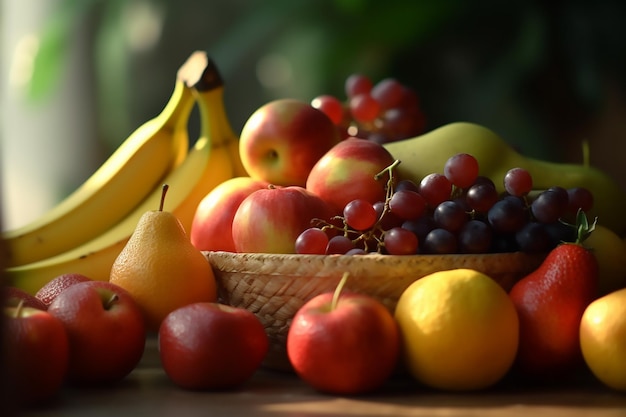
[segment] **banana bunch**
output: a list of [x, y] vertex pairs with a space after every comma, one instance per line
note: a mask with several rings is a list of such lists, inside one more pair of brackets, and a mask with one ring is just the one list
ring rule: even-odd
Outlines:
[[476, 124], [464, 122], [457, 122], [445, 125], [421, 136], [385, 144], [384, 147], [397, 159], [401, 161], [397, 169], [399, 178], [406, 178], [419, 182], [425, 176], [434, 172], [442, 173], [446, 160], [458, 152], [472, 154], [479, 162], [481, 175], [491, 178], [499, 189], [503, 191], [503, 178], [508, 170], [515, 167], [520, 167], [528, 170], [533, 177], [533, 188], [538, 192], [553, 186], [560, 186], [564, 188], [585, 187], [594, 194], [594, 206], [590, 215], [599, 217], [597, 221], [623, 237], [626, 233], [626, 193], [615, 180], [604, 172], [592, 166], [551, 162], [525, 157], [516, 151], [492, 130]]
[[[218, 70], [205, 52], [198, 51], [193, 53], [178, 71], [176, 85], [173, 95], [162, 114], [140, 128], [123, 143], [107, 162], [70, 197], [23, 231], [9, 231], [4, 234], [10, 265], [5, 271], [9, 284], [33, 293], [56, 276], [68, 272], [80, 273], [96, 280], [108, 280], [111, 266], [133, 232], [140, 218], [146, 211], [158, 209], [163, 184], [169, 184], [168, 196], [164, 210], [170, 211], [180, 219], [188, 231], [197, 206], [201, 199], [217, 185], [234, 176], [247, 175], [239, 159], [238, 138], [233, 132], [225, 111], [223, 99], [224, 85]], [[188, 119], [194, 103], [198, 104], [201, 134], [190, 149], [187, 141]], [[158, 145], [161, 141], [167, 144], [162, 150]]]

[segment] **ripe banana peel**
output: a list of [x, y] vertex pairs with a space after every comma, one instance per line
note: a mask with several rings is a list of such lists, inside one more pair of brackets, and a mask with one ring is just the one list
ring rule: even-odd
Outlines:
[[412, 138], [383, 145], [395, 158], [401, 161], [397, 168], [399, 178], [411, 179], [419, 183], [424, 176], [434, 172], [443, 173], [444, 165], [448, 158], [458, 153], [468, 153], [477, 158], [480, 166], [480, 174], [492, 179], [500, 191], [504, 191], [503, 178], [508, 170], [515, 167], [527, 169], [533, 177], [533, 188], [541, 191], [552, 186], [588, 188], [594, 194], [594, 207], [590, 216], [598, 216], [598, 222], [611, 229], [623, 237], [626, 232], [626, 191], [612, 178], [604, 172], [592, 166], [551, 162], [525, 157], [516, 151], [496, 133], [483, 126], [466, 122], [455, 122], [441, 127], [422, 135]]
[[[197, 140], [184, 161], [167, 175], [158, 186], [150, 187], [149, 194], [127, 217], [94, 239], [61, 254], [30, 264], [7, 268], [5, 272], [9, 284], [23, 289], [30, 293], [34, 293], [54, 277], [64, 273], [77, 272], [96, 280], [108, 280], [112, 264], [126, 244], [142, 215], [147, 211], [157, 209], [161, 198], [162, 184], [167, 183], [169, 187], [164, 209], [172, 212], [182, 223], [186, 230], [190, 228], [196, 208], [202, 198], [216, 186], [234, 176], [230, 153], [230, 144], [237, 137], [224, 135], [222, 119], [224, 111], [221, 99], [223, 84], [212, 61], [199, 61], [193, 55], [181, 69], [178, 76], [190, 89], [197, 102], [200, 111], [201, 137]], [[119, 194], [118, 199], [109, 201], [108, 205], [119, 204], [119, 198], [125, 198], [125, 194]], [[79, 228], [84, 226], [77, 222], [72, 226]]]
[[100, 235], [131, 212], [170, 171], [181, 163], [187, 154], [189, 147], [187, 123], [194, 104], [193, 94], [182, 80], [177, 80], [171, 97], [161, 113], [138, 128], [126, 139], [98, 170], [70, 195], [41, 217], [25, 226], [2, 232], [2, 238], [5, 242], [3, 255], [7, 266], [18, 266], [45, 259], [64, 252]]

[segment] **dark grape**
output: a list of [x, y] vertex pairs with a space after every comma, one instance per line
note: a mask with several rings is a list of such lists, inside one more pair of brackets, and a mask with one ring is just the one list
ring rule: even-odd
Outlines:
[[446, 254], [457, 253], [458, 244], [456, 236], [448, 230], [441, 228], [435, 228], [428, 233], [424, 239], [421, 245], [422, 252], [428, 254]]
[[581, 187], [575, 187], [567, 189], [568, 197], [568, 212], [575, 214], [579, 208], [584, 212], [588, 212], [592, 209], [594, 201], [593, 194], [587, 188]]
[[568, 197], [566, 191], [552, 190], [549, 189], [542, 192], [532, 201], [530, 208], [533, 215], [538, 222], [547, 223], [551, 223], [555, 222], [565, 214], [568, 206]]
[[495, 187], [487, 183], [474, 183], [467, 191], [466, 196], [466, 200], [470, 208], [479, 213], [487, 213], [492, 206], [499, 200], [499, 195]]
[[468, 221], [469, 217], [463, 206], [452, 200], [448, 200], [439, 204], [435, 209], [433, 213], [433, 217], [438, 226], [454, 233], [460, 230], [467, 221]]
[[328, 244], [326, 248], [326, 254], [345, 254], [350, 250], [355, 248], [355, 246], [351, 239], [345, 236], [341, 235], [337, 235], [329, 239]]
[[491, 249], [493, 233], [492, 229], [489, 224], [482, 221], [473, 219], [467, 222], [460, 230], [457, 237], [459, 250], [462, 253], [487, 253]]
[[419, 218], [412, 220], [407, 220], [402, 223], [401, 227], [411, 231], [418, 237], [418, 241], [423, 241], [426, 235], [437, 226], [434, 220], [431, 216], [423, 216]]
[[513, 233], [521, 229], [528, 220], [526, 210], [522, 202], [516, 198], [503, 198], [495, 203], [487, 213], [487, 217], [490, 224], [497, 233]]
[[546, 252], [551, 248], [552, 240], [544, 224], [536, 222], [527, 222], [520, 230], [516, 232], [515, 236], [516, 242], [520, 250], [529, 253], [535, 253]]

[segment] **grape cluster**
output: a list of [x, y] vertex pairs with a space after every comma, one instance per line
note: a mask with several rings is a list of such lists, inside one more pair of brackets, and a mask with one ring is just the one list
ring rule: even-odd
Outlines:
[[351, 201], [344, 207], [342, 215], [329, 222], [315, 219], [312, 227], [304, 231], [295, 242], [296, 254], [365, 254], [371, 252], [395, 255], [473, 253], [496, 253], [520, 251], [528, 253], [545, 253], [563, 241], [573, 241], [577, 230], [572, 225], [578, 211], [588, 212], [593, 207], [593, 195], [588, 189], [580, 187], [567, 189], [557, 186], [541, 191], [533, 191], [532, 175], [524, 168], [511, 168], [503, 178], [504, 192], [500, 193], [491, 178], [479, 175], [479, 163], [472, 155], [461, 153], [448, 158], [443, 173], [430, 173], [418, 183], [407, 179], [396, 182], [392, 172], [399, 161], [387, 168], [389, 176], [385, 201], [373, 203], [359, 199]]
[[357, 137], [374, 141], [381, 144], [413, 137], [424, 132], [425, 120], [415, 91], [393, 78], [385, 78], [374, 85], [370, 78], [361, 74], [352, 74], [345, 80], [345, 92], [347, 97], [345, 101], [331, 95], [321, 95], [316, 97], [311, 101], [311, 105], [325, 113], [335, 124], [343, 137]]

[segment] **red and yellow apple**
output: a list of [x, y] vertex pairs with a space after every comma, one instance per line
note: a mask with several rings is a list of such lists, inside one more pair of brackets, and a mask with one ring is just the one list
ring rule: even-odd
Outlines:
[[20, 303], [25, 307], [30, 307], [42, 310], [47, 310], [48, 305], [47, 305], [38, 298], [22, 289], [17, 287], [7, 286], [9, 287], [0, 287], [2, 294], [1, 305], [7, 307], [16, 307]]
[[263, 325], [253, 313], [247, 310], [216, 303], [191, 303], [168, 314], [159, 327], [158, 348], [163, 369], [171, 380], [180, 387], [193, 390], [232, 389], [246, 382], [259, 368], [269, 349], [269, 341]]
[[234, 215], [242, 201], [251, 193], [269, 186], [267, 182], [247, 177], [235, 177], [220, 184], [203, 198], [196, 209], [190, 230], [190, 242], [200, 251], [225, 251], [232, 252], [236, 251], [232, 236], [232, 226]]
[[384, 173], [377, 180], [376, 176], [394, 163], [394, 158], [383, 146], [375, 142], [358, 138], [347, 138], [333, 147], [315, 164], [311, 170], [306, 183], [306, 189], [322, 198], [336, 211], [341, 212], [347, 203], [358, 198], [373, 203], [385, 200], [387, 182], [389, 178], [388, 173]]
[[104, 384], [112, 383], [122, 379], [134, 369], [143, 355], [146, 337], [145, 326], [141, 309], [129, 293], [122, 288], [110, 282], [94, 280], [75, 284], [58, 294], [49, 306], [47, 311], [62, 322], [67, 332], [69, 340], [70, 356], [68, 374], [69, 381], [73, 383]]
[[371, 392], [381, 387], [396, 369], [400, 353], [400, 338], [399, 327], [389, 310], [378, 300], [368, 295], [344, 292], [334, 301], [334, 293], [324, 293], [313, 298], [307, 302], [296, 312], [287, 335], [287, 353], [294, 370], [300, 378], [317, 390], [331, 394], [348, 395], [356, 395]]
[[270, 102], [257, 109], [245, 123], [240, 135], [239, 149], [243, 166], [251, 177], [281, 186], [289, 186], [293, 185], [304, 186], [310, 170], [320, 157], [341, 140], [338, 130], [329, 117], [306, 102], [294, 99], [279, 99]]
[[11, 392], [11, 399], [22, 408], [40, 404], [50, 400], [55, 396], [64, 384], [68, 368], [69, 356], [69, 347], [68, 338], [63, 322], [47, 311], [36, 308], [26, 307], [22, 303], [15, 306], [3, 307], [4, 311], [3, 321], [4, 327], [3, 340], [6, 356], [6, 376]]
[[90, 281], [91, 279], [83, 274], [75, 273], [67, 273], [55, 277], [38, 290], [34, 295], [43, 302], [46, 306], [49, 306], [55, 297], [70, 286], [80, 282]]
[[233, 240], [237, 252], [274, 253], [295, 253], [295, 243], [297, 238], [303, 231], [311, 226], [311, 221], [316, 218], [328, 221], [334, 214], [328, 205], [320, 198], [302, 187], [295, 186], [287, 187], [271, 187], [256, 191], [252, 193], [242, 201], [233, 218], [232, 231]]

